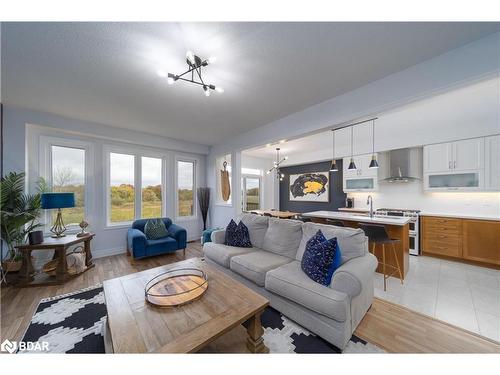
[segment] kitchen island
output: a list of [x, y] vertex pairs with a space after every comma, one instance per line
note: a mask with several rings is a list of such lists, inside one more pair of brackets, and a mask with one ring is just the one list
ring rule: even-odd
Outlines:
[[[379, 216], [370, 217], [367, 215], [356, 214], [347, 212], [329, 211], [315, 211], [313, 212], [303, 213], [301, 216], [308, 217], [314, 222], [324, 224], [329, 224], [328, 220], [339, 220], [347, 227], [351, 227], [358, 228], [360, 223], [383, 225], [389, 235], [393, 239], [399, 239], [400, 241], [396, 246], [396, 255], [403, 274], [404, 279], [409, 271], [409, 222], [412, 220], [408, 217], [397, 217], [389, 216], [377, 217]], [[396, 260], [391, 249], [387, 247], [386, 252], [386, 263], [390, 265], [396, 266]], [[382, 260], [382, 251], [378, 245], [375, 253], [380, 263]], [[379, 265], [377, 272], [382, 273], [382, 267]], [[370, 251], [372, 250], [370, 245]]]

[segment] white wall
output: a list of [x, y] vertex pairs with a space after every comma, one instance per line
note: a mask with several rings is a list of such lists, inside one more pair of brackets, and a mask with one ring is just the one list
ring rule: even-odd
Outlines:
[[[476, 101], [466, 110], [477, 114], [473, 124], [458, 121], [444, 122], [440, 118], [441, 113], [452, 111], [453, 115], [448, 115], [451, 120], [460, 118], [461, 103], [453, 99], [443, 107], [433, 104], [432, 99], [438, 95], [477, 84], [499, 76], [500, 68], [500, 32], [484, 38], [431, 59], [347, 93], [288, 116], [261, 127], [219, 143], [211, 148], [208, 166], [213, 165], [212, 159], [224, 153], [233, 153], [237, 155], [242, 150], [278, 141], [285, 138], [295, 138], [305, 134], [325, 130], [334, 126], [369, 116], [388, 114], [387, 123], [380, 128], [386, 127], [387, 141], [400, 147], [405, 147], [409, 139], [420, 138], [419, 144], [426, 139], [435, 143], [449, 140], [449, 137], [466, 134], [470, 137], [494, 134], [496, 122], [498, 118], [498, 91], [495, 92], [495, 83], [490, 88], [488, 97], [484, 103]], [[421, 108], [412, 114], [416, 118], [410, 119], [400, 115], [397, 110], [414, 102], [430, 100], [431, 105], [423, 107], [437, 109], [435, 113], [425, 114], [425, 119], [435, 119], [430, 132], [422, 136], [420, 127], [423, 122], [418, 119], [424, 115]], [[210, 215], [217, 225], [224, 225], [237, 211], [228, 209], [219, 210], [216, 206]], [[214, 186], [215, 174], [208, 169], [207, 184]], [[484, 117], [482, 112], [485, 108], [488, 115]]]
[[94, 153], [94, 173], [91, 189], [93, 193], [92, 199], [89, 203], [92, 207], [88, 220], [91, 225], [90, 230], [97, 234], [92, 244], [93, 255], [97, 257], [126, 252], [126, 235], [127, 227], [110, 228], [106, 227], [106, 207], [105, 200], [106, 194], [104, 160], [105, 160], [104, 149], [105, 145], [119, 146], [134, 150], [140, 149], [165, 154], [167, 158], [167, 194], [165, 198], [167, 203], [166, 216], [170, 217], [176, 222], [188, 230], [188, 240], [199, 239], [202, 226], [201, 214], [195, 220], [180, 221], [175, 219], [175, 193], [174, 180], [176, 156], [181, 156], [196, 160], [197, 186], [206, 186], [206, 157], [204, 153], [208, 152], [208, 147], [170, 139], [141, 133], [140, 131], [127, 131], [100, 124], [90, 123], [49, 114], [7, 107], [5, 113], [5, 139], [5, 173], [12, 171], [27, 171], [29, 180], [33, 181], [37, 178], [40, 165], [38, 145], [40, 136], [44, 135], [75, 139], [90, 143], [93, 147]]
[[429, 213], [467, 215], [488, 216], [500, 217], [500, 193], [496, 192], [467, 193], [465, 192], [424, 192], [422, 180], [408, 183], [396, 183], [392, 184], [380, 182], [378, 192], [364, 193], [349, 193], [348, 197], [354, 197], [355, 208], [367, 209], [366, 200], [368, 195], [372, 195], [373, 199], [374, 208], [384, 208], [417, 209]]

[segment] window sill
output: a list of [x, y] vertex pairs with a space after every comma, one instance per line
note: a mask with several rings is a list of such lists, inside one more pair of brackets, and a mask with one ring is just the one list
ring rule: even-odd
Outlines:
[[129, 221], [131, 222], [125, 222], [113, 224], [108, 223], [104, 228], [104, 230], [110, 230], [121, 229], [125, 229], [130, 228], [133, 222], [134, 221]]

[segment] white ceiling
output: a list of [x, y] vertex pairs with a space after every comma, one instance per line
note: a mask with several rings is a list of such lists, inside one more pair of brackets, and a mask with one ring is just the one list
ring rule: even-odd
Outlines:
[[332, 134], [331, 130], [326, 131], [306, 136], [297, 139], [287, 140], [283, 140], [282, 143], [278, 143], [268, 144], [264, 146], [243, 151], [245, 155], [253, 157], [275, 160], [276, 156], [276, 148], [279, 147], [281, 156], [290, 156], [303, 154], [305, 150], [322, 150], [326, 149], [331, 150], [332, 146]]
[[[266, 124], [275, 120], [356, 88], [499, 30], [499, 23], [2, 23], [2, 100], [8, 105], [44, 111], [71, 117], [209, 145], [217, 143], [224, 139]], [[217, 56], [217, 64], [207, 67], [205, 79], [224, 88], [226, 93], [205, 98], [200, 87], [181, 82], [169, 87], [156, 73], [158, 69], [178, 73], [185, 70], [185, 53], [189, 48], [202, 57]]]

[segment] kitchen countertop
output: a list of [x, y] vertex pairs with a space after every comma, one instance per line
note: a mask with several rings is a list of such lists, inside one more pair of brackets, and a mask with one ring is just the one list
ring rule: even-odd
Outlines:
[[338, 211], [347, 212], [358, 212], [369, 213], [369, 210], [363, 209], [349, 208], [345, 207], [342, 207], [338, 208]]
[[436, 213], [428, 212], [422, 211], [424, 212], [420, 212], [420, 216], [444, 217], [453, 218], [471, 219], [480, 220], [487, 220], [500, 221], [500, 216], [481, 215], [461, 214], [450, 214]]
[[364, 216], [360, 214], [356, 214], [347, 212], [329, 211], [316, 211], [312, 212], [303, 213], [302, 216], [308, 217], [312, 217], [326, 219], [331, 219], [362, 222], [368, 223], [401, 226], [403, 226], [412, 220], [410, 217], [393, 217], [395, 216], [388, 217], [385, 216], [381, 217], [375, 217], [371, 218], [368, 216]]

